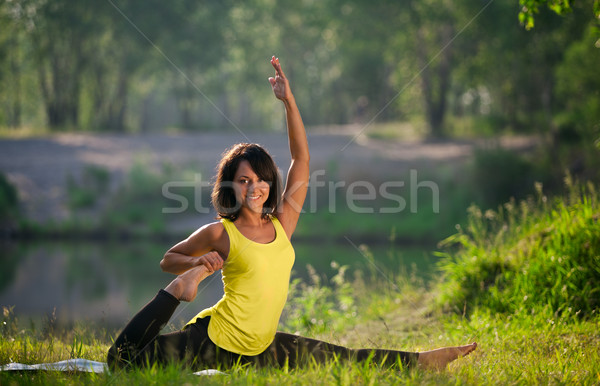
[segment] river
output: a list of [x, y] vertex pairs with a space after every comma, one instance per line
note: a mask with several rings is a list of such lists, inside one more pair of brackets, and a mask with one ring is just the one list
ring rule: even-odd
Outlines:
[[[50, 320], [65, 326], [81, 323], [109, 329], [119, 328], [160, 289], [172, 279], [173, 275], [162, 272], [158, 264], [168, 246], [163, 242], [138, 241], [134, 242], [69, 242], [44, 241], [28, 242], [21, 241], [3, 243], [0, 253], [2, 269], [0, 276], [0, 306], [11, 307], [20, 322], [40, 326]], [[376, 276], [377, 280], [391, 280], [392, 273], [397, 274], [403, 272], [427, 279], [433, 268], [435, 260], [428, 247], [404, 247], [381, 245], [369, 248], [369, 254], [350, 243], [317, 244], [306, 242], [295, 242], [296, 260], [292, 277], [308, 281], [307, 264], [312, 265], [321, 276], [331, 278], [336, 272], [330, 262], [350, 266], [346, 278], [352, 280], [356, 270], [366, 271], [364, 276]], [[172, 319], [173, 325], [180, 325], [204, 308], [213, 305], [222, 295], [221, 277], [219, 271], [200, 284], [197, 298], [194, 302], [182, 304]], [[366, 258], [371, 253], [373, 260]]]

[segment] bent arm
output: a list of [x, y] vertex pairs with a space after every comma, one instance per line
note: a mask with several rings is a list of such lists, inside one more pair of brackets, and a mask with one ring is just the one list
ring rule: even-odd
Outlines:
[[291, 238], [297, 224], [307, 192], [309, 177], [309, 168], [310, 156], [307, 138], [305, 128], [298, 108], [287, 79], [284, 74], [278, 59], [272, 57], [271, 62], [276, 71], [276, 77], [269, 79], [276, 97], [282, 101], [285, 107], [289, 146], [291, 158], [291, 163], [280, 206], [277, 211], [277, 215], [288, 237]]
[[223, 241], [224, 232], [222, 224], [218, 223], [211, 223], [199, 229], [186, 239], [178, 243], [167, 251], [160, 263], [160, 266], [163, 271], [179, 275], [196, 266], [203, 265], [211, 273], [221, 268], [224, 260], [228, 254]]

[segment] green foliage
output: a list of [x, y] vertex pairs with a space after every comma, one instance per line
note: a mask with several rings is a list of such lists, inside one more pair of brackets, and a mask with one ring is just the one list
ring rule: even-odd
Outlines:
[[14, 306], [8, 307], [3, 305], [2, 310], [2, 316], [0, 319], [0, 335], [4, 341], [13, 338], [18, 334], [18, 323], [16, 318], [14, 314]]
[[[193, 375], [191, 370], [174, 364], [95, 375], [91, 374], [51, 372], [1, 372], [0, 377], [1, 384], [128, 384], [133, 385], [190, 383], [239, 385], [306, 384], [366, 385], [377, 384], [510, 384], [518, 383], [533, 384], [596, 384], [600, 366], [600, 354], [597, 349], [600, 342], [597, 334], [598, 314], [591, 320], [580, 320], [547, 312], [534, 315], [500, 315], [485, 309], [476, 310], [469, 319], [454, 315], [440, 315], [435, 313], [424, 321], [415, 306], [405, 300], [396, 303], [393, 312], [387, 311], [385, 325], [373, 317], [367, 324], [330, 335], [343, 339], [346, 345], [353, 347], [370, 347], [375, 346], [408, 350], [421, 350], [473, 341], [478, 341], [479, 349], [467, 357], [453, 362], [444, 372], [390, 370], [368, 363], [331, 362], [324, 364], [314, 364], [302, 369], [278, 368], [258, 368], [238, 365], [225, 371], [225, 375], [205, 376]], [[25, 329], [0, 340], [0, 363], [16, 362], [27, 363], [54, 362], [76, 355], [90, 360], [103, 361], [111, 340], [105, 336], [98, 336], [92, 329], [79, 326], [70, 332], [55, 331], [54, 335], [42, 338], [33, 330]], [[377, 293], [379, 299], [390, 298], [389, 294]], [[361, 301], [366, 293], [355, 296]], [[428, 304], [421, 298], [419, 303]]]
[[78, 180], [71, 175], [67, 176], [67, 187], [66, 191], [68, 196], [68, 204], [73, 209], [88, 208], [94, 206], [100, 198], [108, 193], [110, 181], [110, 174], [108, 170], [102, 167], [94, 165], [85, 165], [80, 179]]
[[16, 188], [10, 183], [4, 174], [0, 172], [0, 218], [6, 219], [16, 214], [18, 207], [18, 196]]
[[46, 319], [43, 325], [37, 327], [32, 323], [25, 329], [14, 313], [12, 307], [3, 307], [3, 314], [0, 318], [1, 323], [0, 330], [0, 364], [5, 364], [13, 362], [24, 363], [32, 363], [55, 362], [72, 358], [86, 358], [98, 361], [104, 361], [108, 347], [106, 343], [106, 331], [99, 331], [86, 324], [77, 324], [68, 329], [55, 327], [52, 317]]
[[141, 161], [137, 161], [132, 167], [123, 185], [112, 197], [101, 223], [111, 229], [127, 229], [134, 234], [138, 233], [143, 234], [164, 231], [164, 221], [162, 210], [165, 203], [162, 193], [162, 186], [169, 178], [167, 168], [161, 172], [149, 170], [148, 166]]
[[[535, 15], [539, 13], [539, 8], [544, 5], [549, 9], [559, 15], [565, 15], [573, 11], [572, 4], [577, 2], [576, 1], [566, 0], [519, 0], [519, 4], [521, 5], [521, 9], [518, 15], [519, 21], [528, 30], [533, 28], [535, 23]], [[600, 19], [600, 0], [595, 0], [591, 1], [582, 1], [590, 8], [595, 19]], [[592, 3], [591, 7], [588, 3]]]
[[475, 195], [475, 201], [484, 207], [494, 207], [513, 198], [524, 198], [535, 182], [543, 178], [536, 170], [536, 166], [522, 156], [514, 152], [497, 147], [490, 148], [479, 148], [475, 150], [472, 163], [471, 180], [469, 184]]
[[[199, 376], [179, 365], [153, 366], [149, 368], [98, 374], [51, 372], [0, 372], [0, 383], [5, 384], [127, 384], [133, 385], [190, 383], [239, 385], [308, 384], [370, 385], [375, 384], [555, 384], [596, 384], [600, 370], [599, 338], [597, 332], [600, 315], [596, 313], [585, 319], [573, 317], [574, 313], [556, 314], [547, 307], [535, 313], [499, 314], [490, 308], [480, 308], [473, 311], [469, 318], [422, 311], [431, 307], [430, 297], [421, 286], [394, 291], [382, 291], [380, 286], [357, 289], [355, 284], [351, 295], [360, 312], [369, 319], [363, 324], [351, 324], [334, 331], [325, 331], [327, 338], [341, 340], [344, 345], [357, 348], [376, 347], [414, 351], [421, 351], [438, 347], [477, 341], [478, 351], [454, 362], [444, 371], [434, 371], [386, 369], [370, 363], [331, 362], [323, 364], [314, 364], [298, 369], [269, 367], [265, 368], [238, 365], [225, 370], [225, 375]], [[90, 326], [79, 325], [64, 330], [57, 328], [45, 336], [34, 328], [20, 329], [13, 314], [8, 310], [1, 321], [6, 323], [0, 341], [0, 363], [18, 362], [23, 363], [55, 362], [77, 356], [103, 362], [112, 339]], [[310, 286], [319, 287], [325, 285], [324, 280], [315, 285], [316, 278]], [[338, 303], [332, 297], [325, 301], [334, 305]], [[339, 312], [338, 318], [346, 319], [345, 315]], [[368, 305], [368, 312], [364, 312], [363, 305]]]
[[[553, 113], [561, 110], [554, 86], [554, 69], [563, 62], [563, 52], [581, 39], [583, 28], [590, 23], [589, 16], [551, 17], [541, 13], [536, 16], [537, 28], [529, 33], [517, 25], [516, 0], [482, 2], [471, 0], [458, 3], [433, 1], [387, 2], [374, 3], [360, 0], [211, 2], [186, 0], [171, 4], [159, 1], [86, 2], [17, 0], [0, 2], [0, 100], [0, 125], [13, 127], [50, 125], [51, 130], [144, 131], [176, 127], [186, 129], [221, 129], [241, 126], [255, 128], [281, 128], [283, 117], [273, 113], [274, 102], [266, 77], [271, 71], [267, 60], [273, 53], [281, 57], [307, 124], [386, 122], [416, 117], [429, 124], [432, 135], [449, 135], [447, 115], [487, 118], [502, 129], [548, 131]], [[533, 0], [521, 0], [521, 19], [529, 26], [542, 3], [561, 14], [580, 7], [600, 9], [600, 0], [580, 2]], [[487, 108], [477, 109], [465, 105], [462, 96], [485, 89]]]
[[576, 385], [597, 383], [600, 354], [597, 349], [599, 341], [597, 332], [598, 314], [588, 321], [577, 320], [569, 316], [558, 316], [549, 311], [533, 315], [529, 314], [513, 315], [498, 314], [489, 309], [478, 309], [468, 319], [457, 315], [442, 319], [444, 334], [457, 340], [468, 341], [476, 340], [479, 346], [473, 358], [464, 358], [471, 363], [462, 364], [457, 367], [450, 366], [453, 376], [467, 384], [569, 384]]
[[311, 265], [307, 266], [309, 277], [309, 283], [299, 279], [293, 280], [289, 289], [288, 302], [286, 306], [284, 328], [289, 331], [306, 334], [321, 334], [328, 331], [339, 331], [353, 323], [357, 315], [357, 306], [355, 302], [355, 294], [353, 286], [345, 277], [348, 266], [340, 266], [332, 261], [332, 267], [338, 271], [327, 284]]
[[469, 218], [467, 227], [444, 241], [444, 245], [458, 245], [462, 248], [454, 253], [445, 254], [440, 266], [444, 279], [439, 288], [439, 302], [457, 312], [470, 312], [477, 307], [489, 308], [491, 312], [524, 314], [540, 312], [545, 309], [558, 315], [571, 315], [590, 316], [597, 312], [600, 305], [600, 290], [597, 284], [600, 280], [600, 227], [598, 207], [598, 194], [591, 183], [586, 187], [574, 185], [568, 177], [567, 184], [570, 193], [564, 198], [558, 198], [551, 204], [542, 193], [541, 183], [536, 186], [537, 198], [518, 202], [512, 201], [495, 211], [489, 210], [485, 212], [474, 206], [469, 209]]
[[558, 120], [563, 129], [575, 131], [581, 137], [583, 147], [590, 153], [590, 157], [598, 157], [597, 149], [590, 149], [594, 143], [600, 141], [600, 81], [597, 75], [597, 69], [600, 62], [600, 42], [598, 34], [598, 27], [589, 26], [581, 40], [570, 45], [565, 54], [565, 59], [556, 70], [557, 84], [557, 94], [564, 102], [565, 107], [559, 116]]

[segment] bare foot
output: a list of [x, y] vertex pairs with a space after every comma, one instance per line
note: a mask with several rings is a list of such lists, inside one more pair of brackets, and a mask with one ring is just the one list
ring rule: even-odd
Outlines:
[[447, 364], [455, 360], [460, 357], [463, 357], [474, 351], [477, 347], [477, 343], [473, 343], [468, 345], [451, 347], [446, 347], [434, 350], [422, 352], [419, 353], [418, 366], [425, 369], [429, 369], [440, 370], [445, 368]]
[[169, 293], [181, 301], [192, 302], [196, 296], [199, 283], [214, 272], [209, 271], [204, 265], [200, 265], [191, 269], [176, 277], [164, 290]]

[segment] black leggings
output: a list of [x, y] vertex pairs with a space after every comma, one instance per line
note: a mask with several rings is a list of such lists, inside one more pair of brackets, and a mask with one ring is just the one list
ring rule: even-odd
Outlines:
[[117, 338], [108, 352], [108, 363], [111, 368], [126, 367], [143, 367], [154, 364], [180, 363], [195, 370], [210, 368], [226, 369], [238, 363], [261, 366], [296, 367], [313, 363], [323, 363], [329, 360], [344, 360], [363, 361], [370, 359], [372, 363], [388, 367], [399, 366], [414, 366], [418, 359], [418, 353], [376, 349], [351, 349], [317, 340], [280, 332], [276, 333], [274, 340], [264, 352], [255, 356], [249, 356], [232, 353], [217, 346], [209, 338], [207, 332], [210, 317], [203, 318], [179, 331], [167, 334], [159, 335], [160, 330], [165, 326], [179, 304], [178, 300], [166, 291], [160, 290], [158, 294], [134, 316]]

